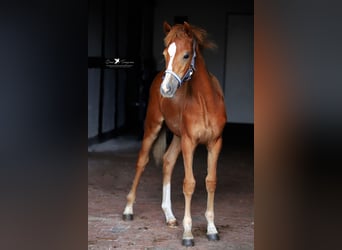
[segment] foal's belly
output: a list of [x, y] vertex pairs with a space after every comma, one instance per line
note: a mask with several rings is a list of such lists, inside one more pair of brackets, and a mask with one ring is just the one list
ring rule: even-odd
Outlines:
[[177, 117], [174, 117], [174, 119], [166, 118], [165, 122], [170, 131], [174, 134], [180, 137], [184, 135], [189, 137], [197, 143], [202, 144], [206, 144], [216, 139], [222, 134], [223, 125], [216, 124], [206, 124], [199, 120], [194, 120], [186, 122], [187, 121]]
[[181, 136], [180, 121], [181, 120], [177, 117], [173, 118], [175, 119], [169, 119], [171, 118], [165, 119], [165, 122], [170, 131], [174, 134], [178, 136]]
[[215, 124], [205, 124], [204, 122], [198, 121], [199, 122], [194, 122], [188, 125], [185, 129], [188, 136], [192, 138], [195, 142], [202, 144], [206, 144], [211, 142], [211, 141], [215, 140], [221, 135], [222, 131], [220, 127]]
[[218, 119], [215, 117], [210, 117], [210, 115], [205, 119], [200, 115], [194, 115], [174, 114], [166, 112], [169, 115], [164, 116], [165, 122], [170, 131], [174, 134], [180, 137], [185, 135], [191, 138], [194, 142], [202, 144], [206, 144], [212, 141], [217, 139], [222, 133], [225, 123], [225, 119]]

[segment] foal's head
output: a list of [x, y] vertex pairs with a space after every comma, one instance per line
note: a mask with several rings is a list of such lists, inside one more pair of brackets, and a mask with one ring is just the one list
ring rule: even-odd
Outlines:
[[179, 87], [186, 81], [190, 80], [196, 69], [196, 56], [199, 52], [198, 48], [209, 47], [207, 48], [214, 47], [213, 43], [206, 40], [207, 34], [205, 30], [197, 27], [191, 26], [186, 22], [183, 24], [177, 24], [171, 27], [167, 22], [164, 22], [164, 31], [166, 35], [164, 41], [165, 48], [163, 52], [164, 58], [165, 58], [166, 68], [163, 81], [160, 88], [161, 94], [165, 97], [172, 98]]

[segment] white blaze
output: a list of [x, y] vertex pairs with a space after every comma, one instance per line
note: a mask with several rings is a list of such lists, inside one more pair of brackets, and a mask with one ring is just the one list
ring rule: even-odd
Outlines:
[[176, 53], [176, 46], [175, 42], [174, 42], [170, 44], [168, 48], [168, 52], [170, 57], [169, 63], [167, 68], [168, 70], [172, 70], [172, 65], [174, 57]]
[[[176, 46], [175, 42], [174, 42], [169, 45], [168, 50], [167, 50], [170, 57], [169, 64], [168, 62], [167, 70], [171, 70], [172, 72], [172, 65], [174, 58], [174, 57], [176, 53]], [[167, 92], [168, 88], [167, 89], [166, 83], [169, 82], [171, 76], [170, 74], [166, 74], [161, 87], [162, 87], [165, 92]]]

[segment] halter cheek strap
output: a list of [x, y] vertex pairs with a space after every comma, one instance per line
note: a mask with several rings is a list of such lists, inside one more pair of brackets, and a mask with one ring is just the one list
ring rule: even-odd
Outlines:
[[179, 87], [184, 83], [182, 82], [190, 80], [192, 76], [194, 71], [195, 71], [195, 67], [196, 51], [196, 42], [194, 39], [193, 46], [193, 56], [190, 65], [189, 69], [187, 71], [183, 77], [181, 78], [174, 72], [171, 70], [166, 70], [165, 73], [168, 73], [172, 75], [177, 79], [178, 83], [178, 87]]

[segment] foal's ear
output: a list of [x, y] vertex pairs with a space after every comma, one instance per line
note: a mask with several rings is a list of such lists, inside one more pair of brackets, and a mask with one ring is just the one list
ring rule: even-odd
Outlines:
[[191, 28], [189, 23], [185, 21], [184, 22], [184, 28], [185, 32], [189, 35], [191, 34]]
[[164, 33], [167, 34], [168, 34], [171, 29], [171, 27], [165, 20], [163, 24]]

